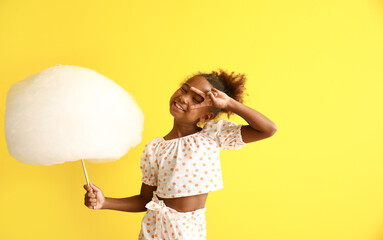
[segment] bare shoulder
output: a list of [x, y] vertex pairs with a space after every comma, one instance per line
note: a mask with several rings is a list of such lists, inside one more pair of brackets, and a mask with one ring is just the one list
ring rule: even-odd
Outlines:
[[272, 136], [273, 136], [276, 131], [264, 132], [262, 132], [253, 128], [249, 125], [243, 125], [241, 128], [241, 133], [243, 142], [248, 143], [254, 142], [257, 141], [268, 138]]

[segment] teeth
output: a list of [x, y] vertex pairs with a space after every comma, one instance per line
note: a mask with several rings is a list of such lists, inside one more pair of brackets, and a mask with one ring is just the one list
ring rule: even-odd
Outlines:
[[181, 106], [176, 103], [178, 102], [175, 102], [176, 107], [183, 111], [183, 110]]

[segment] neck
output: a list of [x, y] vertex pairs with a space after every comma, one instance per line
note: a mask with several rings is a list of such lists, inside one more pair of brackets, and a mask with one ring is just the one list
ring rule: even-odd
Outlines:
[[174, 119], [173, 127], [171, 131], [166, 135], [167, 137], [176, 138], [182, 137], [185, 136], [198, 132], [203, 128], [199, 128], [196, 124], [197, 123], [185, 123], [179, 122]]

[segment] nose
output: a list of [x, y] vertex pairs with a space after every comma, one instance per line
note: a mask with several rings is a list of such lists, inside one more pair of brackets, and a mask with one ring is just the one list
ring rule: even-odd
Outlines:
[[186, 104], [187, 104], [187, 101], [184, 101], [188, 98], [187, 97], [186, 95], [181, 95], [179, 98], [180, 102]]

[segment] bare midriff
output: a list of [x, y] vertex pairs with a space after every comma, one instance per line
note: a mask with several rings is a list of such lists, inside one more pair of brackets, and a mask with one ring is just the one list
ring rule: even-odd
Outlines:
[[199, 209], [204, 208], [208, 194], [209, 193], [204, 193], [206, 194], [202, 194], [190, 196], [175, 198], [162, 198], [157, 196], [158, 199], [164, 201], [165, 205], [169, 207], [174, 209], [179, 212], [190, 212]]

